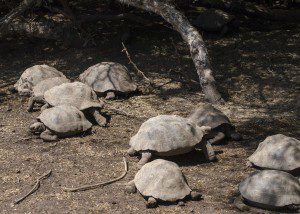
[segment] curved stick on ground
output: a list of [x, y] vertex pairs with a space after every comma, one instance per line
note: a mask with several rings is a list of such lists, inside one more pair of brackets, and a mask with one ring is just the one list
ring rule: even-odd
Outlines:
[[120, 177], [113, 179], [109, 181], [99, 183], [90, 185], [86, 185], [75, 188], [73, 188], [63, 187], [63, 190], [69, 192], [73, 192], [84, 191], [93, 189], [110, 184], [120, 180], [126, 176], [128, 169], [127, 161], [126, 161], [125, 157], [123, 157], [124, 167], [124, 171]]
[[30, 195], [39, 189], [40, 185], [40, 182], [45, 179], [49, 177], [51, 175], [52, 171], [53, 170], [49, 170], [49, 171], [45, 173], [37, 179], [35, 184], [34, 186], [27, 194], [20, 198], [14, 201], [14, 204], [17, 204], [21, 202]]

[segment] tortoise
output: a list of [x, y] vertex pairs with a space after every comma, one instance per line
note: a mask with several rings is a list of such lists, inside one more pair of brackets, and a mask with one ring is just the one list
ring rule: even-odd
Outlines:
[[289, 172], [294, 173], [300, 172], [300, 141], [294, 138], [290, 137], [281, 134], [277, 134], [272, 136], [267, 137], [264, 141], [260, 143], [257, 149], [248, 159], [247, 166], [255, 166], [260, 168], [269, 169], [273, 169], [285, 171]]
[[106, 99], [111, 99], [116, 97], [115, 93], [128, 93], [136, 91], [137, 87], [133, 81], [126, 67], [118, 63], [112, 62], [104, 62], [96, 64], [90, 67], [82, 73], [79, 77], [80, 81], [92, 87], [96, 93], [101, 94], [105, 94]]
[[142, 124], [137, 134], [133, 136], [130, 140], [130, 148], [127, 153], [131, 156], [141, 153], [141, 158], [138, 164], [140, 167], [149, 161], [154, 154], [160, 156], [170, 156], [182, 154], [187, 153], [191, 151], [197, 146], [201, 147], [207, 160], [211, 161], [215, 160], [215, 154], [210, 143], [206, 141], [202, 141], [203, 134], [205, 134], [212, 129], [206, 126], [199, 127], [195, 124], [190, 122], [186, 119], [179, 116], [173, 115], [160, 115], [149, 119]]
[[231, 28], [237, 28], [238, 26], [238, 22], [235, 18], [235, 16], [229, 14], [221, 10], [213, 9], [208, 9], [202, 11], [198, 13], [198, 15], [196, 19], [193, 23], [196, 27], [198, 27], [203, 30], [209, 32], [220, 32], [221, 36], [225, 35]]
[[70, 80], [64, 77], [55, 77], [53, 78], [49, 78], [42, 81], [33, 87], [32, 91], [32, 95], [28, 103], [28, 107], [27, 109], [29, 112], [32, 111], [35, 103], [44, 103], [44, 93], [48, 90], [56, 86], [61, 85], [61, 84], [70, 82]]
[[252, 209], [248, 205], [260, 208], [269, 210], [273, 210], [288, 209], [295, 210], [299, 209], [300, 205], [300, 183], [299, 179], [288, 173], [283, 171], [275, 170], [264, 170], [259, 172], [255, 172], [239, 184], [238, 188], [241, 195], [235, 199], [234, 203], [237, 208], [244, 211]]
[[79, 134], [87, 131], [91, 129], [92, 125], [86, 118], [83, 113], [74, 106], [66, 105], [62, 105], [60, 106], [53, 107], [45, 110], [37, 117], [37, 122], [33, 123], [30, 127], [30, 131], [35, 134], [40, 134], [40, 138], [46, 141], [56, 141], [60, 137], [67, 137]]
[[220, 142], [224, 139], [226, 138], [230, 138], [234, 140], [242, 140], [242, 136], [238, 133], [235, 130], [235, 128], [231, 123], [229, 119], [224, 113], [217, 109], [212, 105], [208, 103], [201, 103], [188, 117], [189, 120], [195, 123], [199, 126], [208, 126], [212, 128], [211, 132], [205, 137], [207, 137], [211, 139], [209, 140], [211, 144], [216, 144]]
[[106, 126], [107, 122], [106, 118], [100, 114], [100, 110], [104, 107], [104, 102], [98, 99], [96, 94], [91, 87], [83, 83], [79, 82], [75, 82], [71, 83], [64, 83], [58, 86], [56, 86], [48, 90], [44, 94], [44, 100], [45, 104], [42, 108], [42, 110], [51, 106], [67, 105], [71, 105], [75, 107], [84, 112], [88, 119], [90, 117], [94, 118], [97, 123], [101, 126]]
[[65, 77], [63, 73], [60, 72], [53, 67], [51, 67], [47, 65], [36, 65], [26, 69], [21, 76], [14, 86], [15, 90], [21, 95], [27, 96], [31, 96], [32, 88], [40, 82], [48, 78], [59, 77]]
[[157, 159], [146, 164], [138, 171], [133, 180], [129, 182], [126, 186], [125, 191], [128, 193], [135, 193], [137, 189], [147, 200], [147, 207], [149, 208], [157, 206], [158, 201], [171, 202], [178, 202], [179, 205], [183, 205], [185, 199], [189, 197], [194, 200], [197, 200], [201, 198], [201, 195], [198, 191], [190, 189], [184, 176], [179, 167], [176, 163], [169, 161], [161, 159]]

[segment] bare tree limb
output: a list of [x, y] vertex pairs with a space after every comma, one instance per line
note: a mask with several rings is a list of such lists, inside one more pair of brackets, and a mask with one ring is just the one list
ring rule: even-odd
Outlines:
[[132, 65], [135, 69], [137, 71], [138, 75], [142, 76], [142, 77], [145, 81], [151, 85], [153, 84], [151, 80], [142, 72], [132, 60], [130, 55], [124, 43], [122, 42], [123, 49], [122, 52], [126, 52], [125, 53], [128, 59], [130, 64], [132, 64]]
[[153, 12], [159, 15], [172, 25], [174, 29], [180, 33], [183, 39], [189, 46], [190, 52], [196, 68], [199, 78], [201, 86], [206, 98], [213, 103], [219, 103], [223, 101], [220, 94], [217, 89], [215, 80], [213, 76], [213, 72], [210, 63], [207, 50], [205, 46], [204, 42], [201, 36], [195, 28], [191, 25], [186, 17], [182, 13], [177, 10], [173, 4], [166, 0], [165, 1], [157, 0], [118, 0], [119, 2], [143, 9], [149, 11]]

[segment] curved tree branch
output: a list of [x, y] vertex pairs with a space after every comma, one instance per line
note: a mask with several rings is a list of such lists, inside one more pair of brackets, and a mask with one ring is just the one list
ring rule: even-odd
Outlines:
[[179, 11], [175, 7], [170, 1], [166, 0], [163, 1], [159, 0], [117, 0], [122, 3], [123, 3], [149, 11], [150, 11], [159, 15], [172, 25], [174, 29], [180, 33], [184, 41], [188, 43], [191, 55], [198, 73], [199, 78], [201, 86], [206, 98], [211, 102], [214, 103], [222, 102], [223, 101], [219, 92], [218, 92], [209, 59], [207, 50], [205, 46], [204, 42], [201, 36], [195, 28], [191, 25], [186, 17]]

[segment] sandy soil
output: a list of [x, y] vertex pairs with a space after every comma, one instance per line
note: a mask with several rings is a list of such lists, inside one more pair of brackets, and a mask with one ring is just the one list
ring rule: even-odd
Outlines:
[[[80, 49], [65, 48], [60, 44], [49, 42], [25, 39], [14, 39], [0, 43], [0, 201], [0, 213], [182, 213], [238, 213], [231, 202], [237, 192], [237, 184], [251, 173], [253, 169], [246, 168], [246, 159], [266, 136], [279, 133], [299, 138], [299, 118], [296, 118], [296, 96], [299, 91], [300, 34], [298, 26], [293, 28], [264, 32], [243, 32], [220, 39], [207, 38], [207, 43], [215, 73], [220, 89], [228, 101], [225, 106], [219, 106], [230, 118], [246, 139], [241, 142], [229, 142], [225, 145], [215, 146], [218, 162], [206, 163], [200, 150], [171, 159], [180, 165], [191, 187], [200, 190], [204, 196], [202, 201], [188, 201], [184, 207], [173, 205], [162, 205], [155, 209], [146, 210], [144, 199], [139, 194], [125, 195], [123, 185], [132, 179], [137, 171], [138, 158], [131, 158], [126, 155], [129, 140], [137, 131], [142, 122], [151, 117], [161, 114], [174, 114], [185, 116], [204, 100], [198, 84], [195, 70], [186, 47], [177, 34], [167, 29], [162, 29], [163, 35], [151, 28], [135, 30], [135, 38], [127, 48], [140, 69], [158, 84], [168, 83], [160, 88], [150, 92], [145, 89], [145, 85], [139, 81], [142, 93], [128, 98], [108, 102], [107, 107], [113, 106], [135, 116], [133, 117], [112, 114], [108, 129], [94, 126], [91, 134], [62, 140], [56, 143], [44, 143], [28, 133], [28, 126], [40, 112], [29, 113], [25, 111], [27, 99], [8, 93], [6, 89], [16, 81], [24, 69], [35, 64], [45, 63], [55, 67], [74, 79], [89, 66], [102, 61], [114, 61], [127, 64], [128, 60], [122, 51], [121, 45], [116, 35], [97, 38], [97, 47]], [[124, 155], [129, 163], [129, 172], [123, 180], [105, 187], [83, 192], [69, 193], [62, 191], [62, 187], [95, 183], [117, 177], [122, 173], [123, 168], [122, 159]], [[39, 190], [14, 207], [12, 201], [29, 191], [37, 178], [51, 168], [52, 174], [49, 178], [43, 181]], [[134, 68], [128, 66], [135, 77]]]

